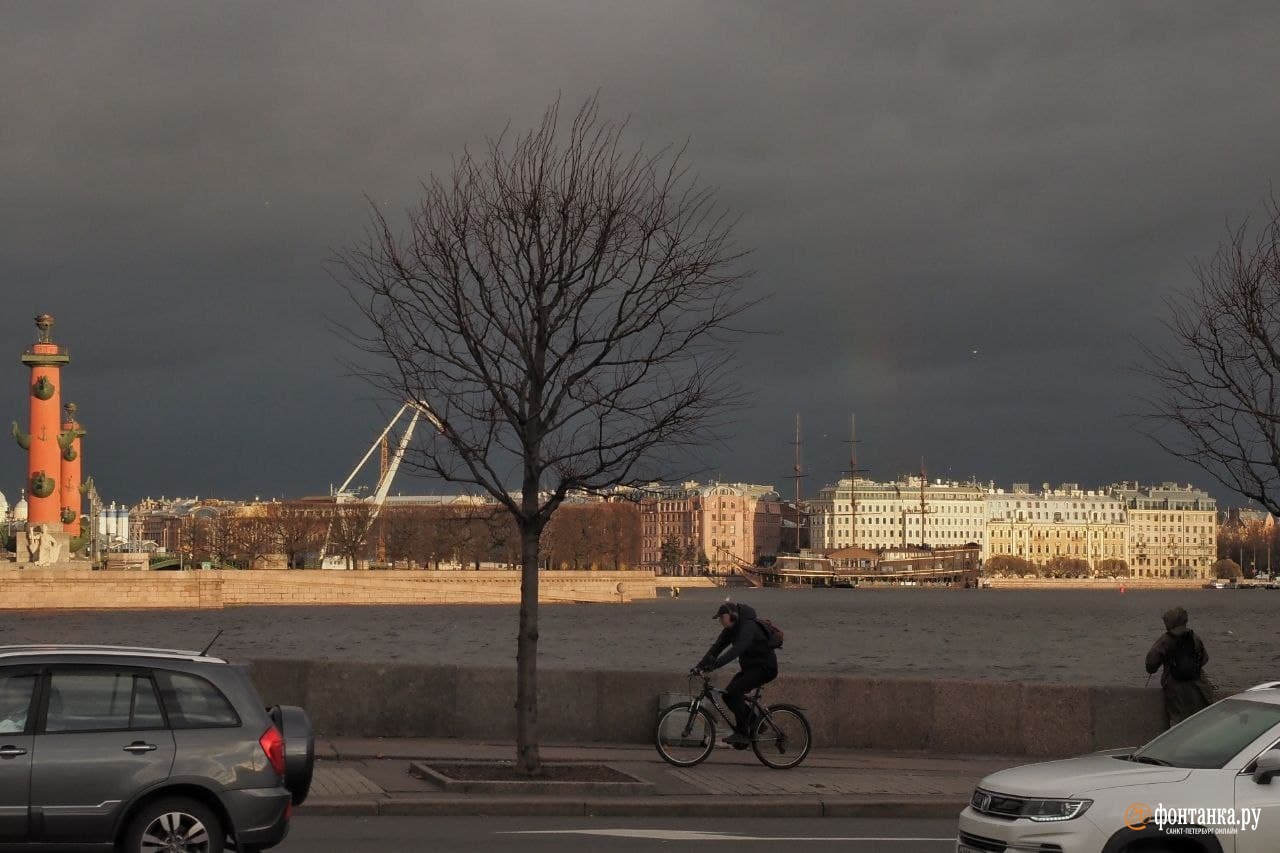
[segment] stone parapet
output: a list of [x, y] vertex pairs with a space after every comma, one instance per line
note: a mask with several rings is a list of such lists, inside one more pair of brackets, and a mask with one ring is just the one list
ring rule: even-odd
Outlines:
[[[800, 705], [813, 724], [815, 747], [1058, 757], [1143, 743], [1165, 728], [1162, 700], [1159, 689], [1025, 683], [862, 678], [836, 675], [799, 674], [784, 676], [765, 689], [765, 701]], [[515, 674], [513, 669], [265, 659], [253, 662], [252, 675], [267, 702], [306, 706], [318, 730], [328, 736], [489, 739], [514, 737]], [[651, 743], [660, 693], [685, 692], [685, 679], [679, 674], [542, 669], [539, 673], [539, 719], [542, 739], [563, 743]]]

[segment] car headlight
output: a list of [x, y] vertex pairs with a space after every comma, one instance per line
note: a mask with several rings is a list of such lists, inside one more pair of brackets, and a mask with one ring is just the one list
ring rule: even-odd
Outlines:
[[1042, 799], [1038, 800], [1027, 800], [1024, 804], [1021, 815], [1037, 822], [1047, 822], [1071, 820], [1083, 814], [1093, 802], [1091, 800], [1081, 799], [1066, 800], [1062, 799]]

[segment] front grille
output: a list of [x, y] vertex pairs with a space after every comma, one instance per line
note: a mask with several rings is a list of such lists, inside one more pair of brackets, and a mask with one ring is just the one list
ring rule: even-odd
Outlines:
[[961, 831], [959, 834], [959, 842], [965, 846], [984, 851], [990, 851], [990, 853], [1005, 853], [1007, 848], [1005, 843], [1001, 841], [980, 836], [973, 835], [969, 833]]
[[1025, 804], [1023, 799], [987, 791], [977, 788], [971, 798], [970, 806], [976, 811], [982, 814], [999, 818], [1010, 819], [1016, 819], [1022, 816]]
[[975, 835], [961, 831], [958, 838], [959, 843], [971, 848], [992, 853], [1047, 853], [1062, 853], [1062, 847], [1056, 844], [1018, 845], [1009, 846], [1003, 841]]

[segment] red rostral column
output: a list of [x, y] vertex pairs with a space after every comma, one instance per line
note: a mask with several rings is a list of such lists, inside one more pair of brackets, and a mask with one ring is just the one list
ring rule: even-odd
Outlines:
[[27, 445], [29, 458], [27, 489], [28, 513], [28, 527], [37, 524], [50, 525], [49, 530], [61, 530], [61, 499], [59, 488], [62, 460], [59, 438], [61, 420], [60, 401], [60, 366], [69, 363], [70, 359], [66, 351], [51, 340], [54, 317], [46, 313], [34, 318], [40, 335], [38, 341], [22, 355], [21, 362], [31, 368], [31, 380], [27, 390], [30, 403], [30, 433], [23, 437], [14, 426], [19, 443]]
[[73, 537], [79, 536], [81, 531], [81, 519], [82, 497], [80, 489], [81, 485], [81, 439], [85, 434], [75, 417], [77, 410], [76, 403], [68, 402], [65, 407], [66, 414], [58, 438], [58, 442], [61, 454], [60, 503], [61, 520], [63, 524], [63, 529]]

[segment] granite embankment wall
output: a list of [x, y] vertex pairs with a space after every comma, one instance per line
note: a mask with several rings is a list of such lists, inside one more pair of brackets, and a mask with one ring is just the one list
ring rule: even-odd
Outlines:
[[1105, 589], [1118, 590], [1122, 588], [1133, 591], [1163, 589], [1203, 589], [1209, 581], [1202, 579], [1152, 578], [1083, 578], [1075, 579], [983, 577], [982, 584], [994, 589]]
[[[0, 569], [0, 610], [57, 609], [214, 609], [233, 606], [274, 605], [340, 605], [503, 604], [519, 602], [519, 571], [334, 571], [306, 570], [135, 572], [101, 572], [52, 569]], [[623, 602], [656, 597], [653, 574], [636, 571], [625, 572], [557, 571], [540, 574], [540, 600], [544, 602]]]
[[[1064, 756], [1143, 743], [1164, 728], [1161, 693], [1156, 689], [1017, 683], [881, 679], [820, 675], [789, 675], [766, 687], [766, 701], [803, 706], [814, 727], [815, 746], [949, 753]], [[512, 669], [277, 660], [254, 661], [253, 677], [267, 702], [304, 705], [318, 730], [330, 736], [362, 736], [503, 739], [514, 737], [515, 676]], [[543, 670], [539, 672], [541, 738], [552, 743], [651, 743], [660, 694], [686, 690], [682, 675], [645, 672]]]

